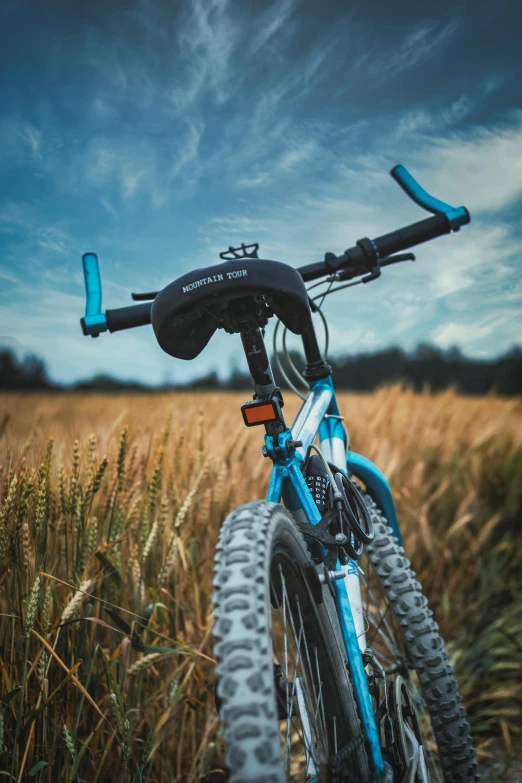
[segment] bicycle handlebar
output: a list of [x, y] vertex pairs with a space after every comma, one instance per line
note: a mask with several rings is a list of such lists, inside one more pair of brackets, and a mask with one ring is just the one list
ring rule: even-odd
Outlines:
[[378, 266], [379, 260], [450, 232], [459, 230], [461, 226], [470, 222], [470, 216], [466, 207], [455, 208], [429, 195], [402, 165], [393, 168], [390, 173], [410, 198], [420, 206], [432, 212], [434, 216], [407, 226], [373, 240], [367, 239], [360, 240], [354, 247], [348, 249], [340, 257], [327, 252], [324, 261], [298, 268], [305, 282], [311, 281], [328, 274], [339, 274], [338, 279], [345, 279], [366, 273]]
[[82, 257], [86, 294], [86, 309], [85, 316], [80, 320], [83, 334], [98, 337], [101, 332], [109, 331], [113, 332], [144, 325], [151, 323], [151, 301], [142, 304], [108, 310], [104, 313], [101, 312], [102, 296], [101, 280], [98, 259], [95, 253], [86, 253]]
[[118, 331], [139, 326], [146, 325], [151, 323], [151, 302], [129, 306], [106, 311], [107, 328], [111, 332]]
[[[454, 208], [428, 194], [402, 165], [397, 165], [389, 173], [413, 201], [425, 209], [432, 212], [433, 216], [372, 240], [367, 238], [359, 240], [355, 246], [346, 250], [340, 257], [328, 252], [323, 262], [311, 264], [298, 269], [305, 283], [326, 275], [335, 274], [337, 279], [341, 280], [369, 273], [361, 282], [367, 282], [377, 277], [380, 273], [381, 262], [397, 253], [452, 231], [458, 231], [461, 226], [470, 222], [470, 215], [465, 207]], [[86, 310], [81, 322], [83, 334], [95, 337], [107, 330], [112, 332], [144, 325], [151, 323], [151, 302], [101, 312], [102, 296], [101, 281], [97, 256], [93, 253], [86, 253], [82, 257], [86, 294]], [[401, 260], [411, 260], [411, 253], [401, 258], [389, 259], [388, 264]]]

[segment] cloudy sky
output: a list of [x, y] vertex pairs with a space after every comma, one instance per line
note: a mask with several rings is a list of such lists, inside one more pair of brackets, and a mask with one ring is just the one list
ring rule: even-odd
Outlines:
[[104, 287], [104, 308], [129, 304], [131, 290], [157, 290], [190, 269], [220, 261], [217, 253], [233, 243], [259, 241], [263, 257], [298, 265], [321, 259], [326, 251], [340, 253], [362, 236], [375, 236], [427, 216], [397, 188], [387, 171], [400, 161], [437, 197], [470, 208], [472, 225], [417, 249], [417, 263], [391, 267], [377, 282], [327, 299], [335, 351], [374, 350], [394, 343], [409, 348], [424, 340], [445, 347], [457, 344], [470, 355], [491, 357], [520, 342], [522, 330], [522, 53], [522, 7], [519, 0], [442, 0], [436, 4], [414, 0], [299, 0], [89, 0], [2, 0], [0, 14], [0, 333], [2, 342], [43, 355], [54, 379], [67, 381], [101, 371], [151, 381], [176, 380], [241, 363], [239, 337], [219, 334], [197, 360], [187, 365], [162, 353], [149, 326], [92, 340], [81, 335], [79, 322], [84, 306], [81, 254], [90, 249], [99, 255]]

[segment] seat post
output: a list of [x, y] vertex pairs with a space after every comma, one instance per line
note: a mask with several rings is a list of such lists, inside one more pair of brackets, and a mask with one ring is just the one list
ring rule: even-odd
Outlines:
[[260, 328], [251, 328], [240, 332], [242, 342], [253, 383], [255, 392], [258, 397], [266, 397], [274, 392], [276, 388], [274, 378], [263, 337]]
[[246, 426], [253, 426], [257, 424], [264, 424], [266, 435], [275, 439], [274, 450], [279, 449], [278, 436], [287, 430], [282, 408], [284, 404], [280, 389], [276, 386], [265, 345], [262, 332], [259, 327], [250, 325], [250, 327], [241, 329], [240, 334], [254, 388], [254, 399], [243, 404], [241, 409]]

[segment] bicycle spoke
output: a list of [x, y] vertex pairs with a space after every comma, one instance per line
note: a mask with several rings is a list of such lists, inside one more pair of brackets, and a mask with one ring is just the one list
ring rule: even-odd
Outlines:
[[[313, 693], [316, 704], [316, 708], [318, 703], [319, 697], [316, 691], [313, 675], [312, 673], [313, 671], [310, 657], [307, 643], [305, 637], [305, 650], [307, 658], [309, 675], [312, 682]], [[301, 603], [297, 602], [297, 607], [300, 621], [302, 626], [303, 623], [300, 604]], [[318, 738], [322, 735], [318, 732]], [[315, 715], [314, 720], [315, 722]]]
[[[319, 697], [321, 708], [323, 727], [326, 734], [326, 723], [324, 711], [324, 702], [322, 698], [322, 693], [323, 681], [322, 681], [319, 669], [319, 663], [318, 659], [317, 646], [315, 649], [315, 656], [316, 668], [319, 686]], [[316, 709], [317, 712], [317, 706]]]
[[388, 601], [386, 601], [386, 607], [385, 611], [383, 615], [379, 607], [379, 603], [376, 598], [374, 593], [371, 589], [369, 584], [363, 579], [363, 583], [367, 588], [367, 599], [371, 597], [373, 604], [379, 613], [381, 617], [381, 621], [383, 622], [388, 633], [392, 637], [396, 637], [396, 635], [390, 627], [386, 619], [386, 615], [390, 609], [390, 605]]
[[[289, 586], [282, 564], [277, 564], [277, 581], [271, 576], [271, 591], [278, 596], [279, 605], [275, 616], [279, 617], [278, 628], [271, 628], [272, 647], [274, 658], [280, 665], [285, 679], [283, 697], [286, 702], [286, 724], [281, 725], [281, 740], [284, 747], [283, 756], [286, 772], [292, 781], [296, 773], [300, 780], [305, 766], [311, 774], [317, 774], [328, 758], [329, 738], [324, 693], [324, 681], [321, 668], [323, 664], [320, 651], [316, 645], [312, 647], [307, 633], [300, 593], [289, 592]], [[339, 714], [328, 714], [333, 746], [338, 743]]]
[[[300, 604], [298, 596], [296, 596], [296, 603], [298, 611], [300, 623], [300, 627], [304, 630], [304, 626], [301, 613]], [[310, 672], [310, 661], [308, 651], [308, 646], [306, 641], [306, 637], [303, 633], [305, 651], [307, 654], [309, 670]], [[317, 730], [317, 725], [315, 722], [315, 714], [314, 716], [315, 732], [316, 738], [318, 738], [322, 735]], [[315, 753], [315, 748], [311, 746], [310, 751], [310, 755], [314, 758], [314, 762], [316, 761], [314, 753]], [[295, 625], [293, 621], [293, 617], [291, 613], [290, 615], [291, 621], [294, 634], [295, 634]], [[310, 711], [306, 705], [306, 699], [305, 701], [305, 706], [307, 714], [308, 719], [310, 719]], [[313, 675], [312, 678], [312, 685], [314, 689], [314, 697], [315, 695], [315, 684], [314, 686]], [[308, 678], [306, 678], [306, 671], [304, 676], [303, 681], [306, 682]]]
[[[286, 701], [287, 723], [287, 729], [285, 747], [285, 767], [288, 771], [290, 763], [290, 748], [291, 740], [290, 733], [292, 728], [293, 710], [293, 699], [288, 699], [288, 678], [285, 679], [285, 688], [287, 695]], [[275, 651], [277, 659], [280, 665], [283, 659], [279, 651], [278, 644], [271, 628], [271, 634], [273, 651]], [[304, 747], [306, 743], [304, 736], [300, 732], [298, 723], [297, 730]], [[271, 578], [271, 585], [275, 588], [275, 584]], [[285, 647], [287, 641], [286, 634], [285, 632]], [[297, 670], [298, 661], [295, 665]], [[300, 654], [298, 651], [298, 659]]]
[[281, 566], [279, 566], [280, 576], [282, 581], [283, 593], [283, 619], [284, 641], [285, 665], [285, 678], [286, 700], [288, 706], [288, 640], [287, 636], [286, 615], [286, 584], [283, 577], [282, 572]]
[[[370, 648], [374, 640], [377, 635], [383, 640], [389, 652], [397, 658], [402, 659], [402, 653], [398, 653], [393, 643], [376, 622], [372, 616], [370, 615], [368, 619], [369, 623], [375, 630], [371, 640], [367, 641], [367, 646]], [[390, 659], [385, 656], [379, 648], [379, 655], [391, 663]]]
[[[285, 766], [288, 772], [290, 765], [291, 733], [292, 726], [295, 725], [293, 707], [297, 686], [298, 670], [301, 659], [301, 644], [304, 639], [306, 647], [306, 639], [303, 622], [297, 634], [287, 591], [286, 582], [280, 566], [279, 568], [281, 580], [283, 625], [285, 657], [285, 680], [287, 723], [285, 749]], [[293, 639], [297, 641], [297, 650], [294, 663], [294, 679], [291, 687], [289, 681], [288, 646], [288, 626], [292, 628]], [[312, 758], [315, 763], [314, 747], [307, 738], [300, 719], [297, 719], [297, 732], [304, 748], [307, 758]], [[280, 655], [274, 638], [274, 644], [279, 660]], [[297, 595], [296, 602], [299, 606], [299, 600]]]
[[304, 629], [301, 625], [297, 646], [297, 652], [294, 671], [294, 677], [293, 686], [291, 690], [291, 697], [289, 703], [287, 703], [287, 711], [289, 715], [287, 727], [287, 741], [286, 746], [289, 747], [289, 739], [291, 723], [293, 715], [293, 706], [296, 692], [299, 666], [301, 641], [304, 634]]

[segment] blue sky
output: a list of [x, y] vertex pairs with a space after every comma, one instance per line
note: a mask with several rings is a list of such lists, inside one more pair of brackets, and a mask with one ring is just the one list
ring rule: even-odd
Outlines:
[[262, 256], [298, 265], [321, 259], [326, 251], [341, 252], [361, 237], [378, 235], [426, 216], [393, 183], [387, 171], [400, 161], [437, 197], [469, 207], [474, 222], [460, 232], [417, 248], [417, 262], [389, 268], [377, 282], [328, 299], [334, 351], [374, 350], [393, 344], [409, 348], [424, 340], [443, 347], [457, 345], [473, 356], [492, 356], [520, 343], [522, 330], [522, 56], [520, 46], [522, 8], [519, 2], [447, 2], [296, 0], [218, 0], [78, 2], [2, 0], [0, 22], [0, 342], [44, 356], [53, 377], [64, 382], [102, 372], [150, 381], [177, 380], [242, 363], [239, 337], [218, 334], [197, 360], [187, 364], [164, 355], [148, 327], [93, 339], [82, 337], [78, 323], [84, 308], [81, 254], [90, 249], [99, 255], [104, 287], [104, 308], [130, 304], [130, 291], [159, 289], [187, 270], [219, 261], [218, 253], [232, 243], [259, 241]]

